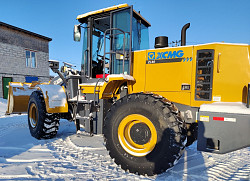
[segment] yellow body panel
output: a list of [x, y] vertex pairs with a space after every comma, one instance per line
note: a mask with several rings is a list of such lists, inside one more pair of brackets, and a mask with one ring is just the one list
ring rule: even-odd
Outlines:
[[168, 99], [173, 102], [186, 105], [190, 105], [190, 103], [191, 93], [182, 91], [176, 92], [172, 92], [162, 91], [164, 92], [153, 91], [153, 93], [160, 95]]
[[[133, 77], [135, 78], [136, 82], [133, 87], [133, 91], [129, 93], [145, 91], [146, 92], [152, 92], [163, 96], [174, 102], [194, 107], [200, 107], [201, 104], [210, 103], [217, 101], [226, 102], [242, 102], [246, 103], [247, 93], [247, 87], [250, 82], [250, 56], [249, 52], [250, 46], [241, 44], [212, 43], [202, 45], [164, 48], [140, 51], [133, 52]], [[205, 101], [195, 100], [196, 74], [197, 74], [196, 67], [196, 58], [197, 50], [202, 50], [205, 49], [214, 49], [214, 57], [212, 87], [212, 97], [211, 101]], [[190, 90], [182, 90], [182, 85], [190, 85]], [[157, 56], [161, 57], [157, 60]]]
[[[93, 84], [80, 84], [81, 92], [85, 94], [93, 94], [95, 91], [95, 85]], [[96, 86], [96, 93], [100, 92], [100, 87], [102, 86], [98, 85], [100, 86]]]
[[[247, 45], [233, 44], [216, 43], [204, 45], [194, 46], [194, 57], [196, 57], [197, 50], [204, 49], [214, 49], [214, 58], [213, 73], [212, 96], [212, 101], [195, 101], [195, 84], [192, 87], [192, 91], [191, 106], [195, 107], [199, 107], [202, 103], [210, 103], [219, 101], [222, 102], [242, 102], [246, 103], [247, 95], [247, 87], [250, 82], [250, 67], [249, 50], [249, 46]], [[193, 82], [195, 83], [196, 71], [193, 71]]]
[[[193, 53], [193, 46], [186, 47], [165, 48], [150, 50], [142, 51], [138, 51], [134, 52], [133, 76], [137, 82], [133, 87], [133, 92], [142, 92], [140, 91], [149, 92], [153, 92], [157, 94], [161, 95], [175, 102], [184, 104], [189, 105], [190, 101], [191, 90], [181, 90], [182, 84], [191, 85], [192, 81]], [[149, 60], [148, 55], [150, 55], [153, 51], [155, 60]], [[171, 54], [168, 54], [170, 50], [173, 54], [175, 51], [176, 56], [173, 55], [171, 59]], [[179, 51], [179, 56], [181, 56], [181, 53], [185, 53], [181, 58], [177, 57]], [[163, 56], [158, 60], [161, 62], [157, 62], [156, 58], [159, 56]]]
[[221, 95], [221, 102], [242, 102], [246, 103], [247, 99], [247, 87], [250, 82], [250, 65], [248, 54], [248, 46], [227, 45], [229, 46], [216, 45], [216, 52], [217, 56], [220, 53], [218, 61], [218, 56], [215, 57], [215, 66], [216, 66], [214, 70], [213, 95]]
[[133, 72], [132, 70], [133, 78], [134, 76], [136, 82], [133, 87], [133, 91], [130, 91], [129, 93], [145, 91], [145, 77], [146, 73], [145, 69], [146, 65], [145, 63], [146, 57], [146, 51], [135, 51], [137, 52], [133, 52], [133, 58], [132, 62], [133, 66]]
[[[192, 61], [188, 61], [174, 62], [169, 62], [174, 58], [165, 61], [170, 63], [158, 63], [146, 64], [146, 83], [145, 87], [146, 91], [154, 92], [155, 91], [164, 91], [168, 90], [168, 92], [179, 92], [181, 89], [181, 84], [191, 84]], [[183, 48], [179, 47], [180, 48], [171, 48], [172, 51], [184, 50], [185, 54], [183, 55], [186, 57], [192, 57], [192, 47], [187, 47]], [[158, 54], [160, 52], [166, 52], [165, 49], [157, 49], [154, 51], [149, 50], [148, 49], [147, 54], [150, 52], [154, 52]]]
[[51, 108], [47, 105], [49, 104], [46, 104], [46, 109], [48, 113], [67, 113], [68, 111], [68, 104], [63, 105], [65, 106], [59, 107]]

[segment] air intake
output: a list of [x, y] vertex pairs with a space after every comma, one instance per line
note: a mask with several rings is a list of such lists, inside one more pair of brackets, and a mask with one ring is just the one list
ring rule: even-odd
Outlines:
[[164, 36], [158, 36], [160, 37], [156, 37], [155, 40], [155, 46], [153, 47], [157, 48], [161, 48], [168, 47], [168, 37]]

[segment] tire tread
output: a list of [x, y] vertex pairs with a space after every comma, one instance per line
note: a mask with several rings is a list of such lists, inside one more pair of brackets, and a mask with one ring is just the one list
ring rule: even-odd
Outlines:
[[[33, 103], [38, 104], [36, 105], [40, 107], [40, 109], [38, 109], [38, 115], [40, 121], [41, 121], [40, 125], [38, 122], [38, 126], [34, 129], [31, 127], [29, 121], [28, 122], [30, 130], [31, 135], [36, 138], [39, 139], [43, 138], [45, 139], [49, 139], [55, 137], [59, 128], [59, 116], [56, 114], [51, 114], [46, 112], [46, 108], [44, 99], [43, 95], [41, 91], [34, 91], [31, 95], [30, 97], [28, 109], [29, 111], [30, 104]], [[29, 120], [29, 115], [28, 118]]]

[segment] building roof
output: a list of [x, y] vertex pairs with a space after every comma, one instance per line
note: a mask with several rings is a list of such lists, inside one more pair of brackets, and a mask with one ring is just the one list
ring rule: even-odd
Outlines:
[[44, 39], [44, 40], [51, 41], [52, 39], [48, 37], [44, 36], [41, 35], [30, 31], [26, 30], [13, 26], [6, 23], [4, 23], [0, 21], [0, 26], [3, 26], [13, 30], [19, 31], [33, 36]]

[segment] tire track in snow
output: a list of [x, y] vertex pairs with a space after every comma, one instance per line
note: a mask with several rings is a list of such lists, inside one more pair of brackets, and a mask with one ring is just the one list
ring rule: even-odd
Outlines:
[[[68, 136], [65, 140], [61, 138], [47, 144], [48, 148], [53, 151], [53, 156], [59, 161], [54, 161], [40, 162], [36, 168], [33, 168], [32, 172], [39, 176], [42, 179], [47, 179], [52, 177], [58, 179], [68, 179], [72, 178], [76, 179], [93, 180], [152, 180], [152, 177], [148, 177], [140, 176], [128, 173], [123, 170], [118, 166], [111, 159], [106, 150], [103, 150], [104, 154], [97, 154], [94, 149], [78, 147], [71, 142]], [[97, 150], [101, 150], [99, 147]]]
[[[213, 155], [213, 158], [215, 161], [214, 165], [207, 168], [207, 174], [209, 179], [207, 180], [250, 180], [250, 152], [249, 154], [250, 149], [249, 147], [230, 153], [228, 153], [224, 155]], [[206, 157], [206, 155], [211, 155], [211, 153], [204, 153], [204, 157]]]
[[235, 151], [230, 153], [224, 154], [217, 154], [202, 152], [200, 152], [195, 149], [195, 145], [187, 148], [183, 156], [180, 161], [179, 166], [178, 164], [174, 167], [165, 173], [157, 177], [157, 179], [162, 180], [166, 180], [169, 178], [173, 180], [202, 180], [207, 181], [207, 180], [211, 181], [218, 180], [239, 180], [250, 181], [250, 147]]

